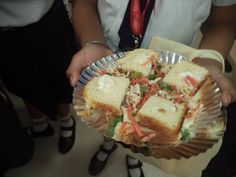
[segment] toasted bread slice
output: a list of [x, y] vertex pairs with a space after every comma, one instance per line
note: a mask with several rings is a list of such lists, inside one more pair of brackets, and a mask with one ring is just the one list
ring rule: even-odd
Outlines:
[[163, 81], [169, 85], [170, 85], [175, 88], [180, 92], [184, 94], [186, 97], [191, 96], [193, 96], [196, 92], [198, 90], [209, 75], [208, 70], [196, 64], [186, 61], [182, 61], [180, 62], [175, 64], [173, 67], [164, 78]]
[[142, 107], [137, 114], [138, 119], [139, 123], [140, 124], [146, 127], [157, 131], [157, 136], [158, 144], [173, 144], [177, 142], [179, 132], [182, 126], [183, 120], [187, 110], [185, 104], [178, 104], [164, 98], [154, 95], [149, 98]]
[[116, 62], [118, 63], [118, 64], [121, 68], [122, 69], [126, 71], [132, 71], [141, 72], [144, 76], [148, 76], [150, 74], [152, 67], [152, 62], [156, 62], [156, 61], [159, 57], [160, 54], [157, 51], [145, 49], [136, 49], [130, 52], [122, 58]]
[[108, 75], [104, 75], [100, 77], [95, 77], [87, 83], [84, 89], [83, 96], [86, 102], [86, 104], [90, 105], [92, 108], [105, 111], [105, 112], [109, 112], [114, 114], [115, 115], [122, 115], [121, 106], [122, 103], [124, 99], [125, 95], [130, 83], [129, 79], [124, 77], [117, 77]]

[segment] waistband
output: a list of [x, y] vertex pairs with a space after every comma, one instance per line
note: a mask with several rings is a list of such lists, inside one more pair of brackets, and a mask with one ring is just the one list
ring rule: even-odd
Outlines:
[[39, 21], [36, 22], [25, 26], [9, 27], [0, 27], [0, 32], [11, 32], [20, 30], [24, 30], [24, 29], [32, 27], [36, 25], [41, 22], [45, 21], [56, 13], [60, 8], [64, 6], [63, 0], [55, 0], [53, 3], [52, 7], [49, 9], [47, 13], [43, 16], [42, 17]]

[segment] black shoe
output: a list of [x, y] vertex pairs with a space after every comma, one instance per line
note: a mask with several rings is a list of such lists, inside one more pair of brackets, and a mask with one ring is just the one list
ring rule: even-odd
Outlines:
[[58, 146], [60, 154], [61, 153], [66, 153], [70, 151], [74, 144], [75, 139], [76, 123], [74, 118], [72, 117], [71, 117], [73, 121], [73, 125], [70, 127], [61, 127], [61, 130], [64, 131], [72, 131], [72, 132], [71, 136], [67, 137], [64, 137], [60, 136], [59, 142]]
[[140, 177], [145, 177], [144, 174], [143, 169], [142, 171], [142, 167], [143, 163], [139, 160], [137, 164], [133, 165], [129, 164], [128, 160], [129, 156], [130, 155], [126, 155], [126, 164], [128, 173], [128, 177], [132, 177], [130, 173], [130, 169], [134, 169], [138, 168], [140, 171]]
[[28, 132], [29, 135], [33, 138], [43, 137], [47, 137], [52, 135], [54, 134], [54, 130], [50, 124], [48, 124], [47, 128], [45, 130], [38, 132], [39, 131], [34, 131], [32, 127], [28, 128], [27, 132]]
[[[90, 175], [94, 176], [100, 173], [104, 168], [106, 164], [108, 159], [112, 152], [114, 152], [116, 150], [117, 146], [118, 145], [114, 144], [111, 150], [108, 150], [103, 147], [103, 145], [101, 145], [99, 149], [93, 156], [90, 162], [88, 171]], [[97, 154], [101, 151], [102, 151], [107, 154], [107, 156], [105, 160], [104, 161], [100, 161], [97, 157]]]

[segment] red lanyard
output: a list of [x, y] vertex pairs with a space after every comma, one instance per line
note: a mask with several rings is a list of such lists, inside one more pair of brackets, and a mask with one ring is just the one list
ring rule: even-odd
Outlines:
[[141, 12], [140, 4], [140, 0], [131, 0], [130, 13], [130, 29], [133, 35], [135, 44], [135, 48], [137, 48], [139, 45], [140, 39], [142, 38], [143, 34], [144, 20], [146, 13], [147, 8], [149, 4], [150, 0], [147, 0], [146, 3], [144, 10]]

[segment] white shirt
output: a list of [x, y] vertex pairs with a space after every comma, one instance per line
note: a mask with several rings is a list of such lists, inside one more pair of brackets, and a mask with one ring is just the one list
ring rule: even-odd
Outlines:
[[45, 14], [46, 14], [52, 5], [54, 1], [55, 0], [0, 0], [0, 27], [16, 27], [23, 26], [36, 22]]
[[[150, 41], [153, 36], [158, 36], [186, 44], [191, 45], [193, 40], [201, 25], [205, 21], [209, 14], [212, 3], [217, 6], [221, 6], [236, 4], [236, 0], [156, 0], [155, 9], [152, 14], [142, 43], [141, 47], [146, 48], [148, 47]], [[100, 16], [104, 34], [107, 40], [108, 45], [116, 52], [119, 40], [118, 31], [122, 22], [129, 0], [98, 0], [98, 8]]]

